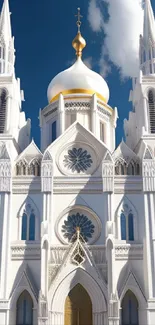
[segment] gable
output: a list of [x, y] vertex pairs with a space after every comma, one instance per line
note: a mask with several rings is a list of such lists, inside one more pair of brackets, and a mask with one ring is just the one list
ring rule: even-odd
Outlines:
[[106, 153], [108, 148], [104, 145], [101, 141], [97, 140], [93, 134], [89, 131], [84, 128], [81, 124], [76, 121], [73, 125], [72, 125], [56, 140], [47, 148], [48, 153], [49, 152], [53, 159], [55, 167], [54, 169], [55, 175], [65, 175], [69, 176], [76, 175], [80, 176], [85, 175], [94, 175], [97, 170], [101, 164], [102, 160]]

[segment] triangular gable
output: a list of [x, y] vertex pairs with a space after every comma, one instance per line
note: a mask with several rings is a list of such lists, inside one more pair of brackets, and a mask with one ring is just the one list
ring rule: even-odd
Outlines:
[[151, 149], [144, 140], [145, 139], [141, 139], [135, 149], [135, 151], [137, 155], [141, 160], [144, 159], [144, 160], [147, 159], [145, 160], [153, 159], [153, 154]]
[[123, 273], [124, 277], [120, 276], [118, 283], [117, 291], [118, 293], [119, 299], [122, 300], [125, 294], [128, 290], [131, 290], [135, 295], [139, 301], [141, 301], [142, 304], [145, 304], [146, 300], [142, 289], [133, 271], [130, 267], [131, 266], [127, 265], [124, 270]]
[[94, 269], [97, 275], [97, 277], [101, 279], [101, 275], [96, 265], [92, 255], [89, 250], [83, 239], [80, 235], [77, 234], [77, 238], [76, 238], [75, 242], [70, 245], [65, 254], [62, 262], [60, 267], [56, 269], [56, 271], [52, 280], [53, 282], [54, 277], [59, 275], [64, 268], [64, 266], [72, 265], [76, 267], [80, 267], [82, 266], [86, 271], [89, 266], [89, 269]]
[[0, 160], [10, 160], [10, 157], [5, 143], [4, 142], [0, 142]]
[[55, 147], [59, 148], [67, 143], [69, 143], [74, 135], [75, 133], [76, 137], [73, 141], [77, 142], [83, 140], [83, 142], [87, 142], [88, 144], [93, 145], [94, 148], [98, 148], [99, 153], [103, 156], [102, 157], [104, 156], [107, 150], [107, 148], [105, 144], [101, 141], [97, 139], [91, 131], [87, 129], [78, 122], [76, 120], [69, 128], [65, 130], [65, 132], [61, 135], [52, 143], [49, 146], [46, 150], [48, 150], [53, 157], [52, 153], [55, 151]]
[[112, 156], [111, 155], [109, 151], [107, 151], [103, 159], [103, 161], [108, 162], [113, 162]]
[[115, 151], [114, 152], [112, 156], [114, 160], [120, 159], [124, 160], [128, 163], [132, 160], [138, 160], [138, 158], [136, 154], [129, 148], [123, 140], [122, 141]]
[[25, 159], [28, 163], [34, 158], [40, 158], [40, 159], [42, 158], [42, 154], [38, 147], [36, 145], [33, 139], [31, 142], [18, 157], [16, 161], [17, 162], [23, 159]]
[[16, 290], [20, 288], [19, 287], [23, 288], [24, 291], [27, 288], [31, 290], [34, 296], [38, 299], [39, 290], [37, 288], [35, 284], [35, 282], [32, 275], [30, 270], [27, 264], [23, 264], [20, 268], [18, 272], [17, 273], [12, 290], [10, 296], [11, 297]]
[[143, 157], [144, 160], [152, 160], [153, 158], [152, 154], [149, 148], [147, 147], [146, 147]]

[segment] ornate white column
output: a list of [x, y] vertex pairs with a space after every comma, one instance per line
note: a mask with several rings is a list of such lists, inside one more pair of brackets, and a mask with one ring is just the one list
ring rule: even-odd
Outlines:
[[154, 231], [155, 223], [155, 219], [154, 221], [155, 215], [154, 211], [155, 205], [155, 163], [153, 159], [148, 155], [146, 150], [142, 165], [143, 180], [144, 202], [144, 213], [145, 227], [144, 250], [144, 265], [145, 267], [144, 274], [146, 286], [147, 298], [151, 299], [151, 298], [155, 297], [155, 241], [155, 229]]
[[93, 325], [105, 325], [109, 324], [107, 322], [107, 313], [101, 312], [95, 312], [97, 313], [93, 313]]
[[2, 144], [0, 148], [1, 153], [0, 166], [0, 187], [2, 211], [3, 212], [1, 217], [3, 218], [2, 238], [1, 253], [1, 260], [0, 281], [0, 298], [5, 299], [6, 299], [7, 291], [7, 286], [9, 273], [9, 269], [8, 264], [9, 266], [10, 246], [10, 225], [11, 211], [10, 213], [11, 205], [11, 192], [12, 188], [11, 167], [11, 162], [5, 144]]
[[49, 324], [48, 315], [48, 307], [47, 303], [48, 299], [47, 295], [48, 293], [48, 258], [49, 246], [49, 242], [51, 227], [52, 204], [53, 184], [53, 164], [52, 159], [49, 153], [50, 152], [45, 152], [45, 154], [42, 161], [41, 174], [41, 188], [43, 195], [43, 217], [41, 233], [41, 244], [42, 242], [41, 251], [41, 286], [39, 302], [39, 311], [38, 324], [41, 325], [47, 325]]
[[92, 97], [91, 106], [91, 130], [94, 135], [97, 136], [97, 97], [95, 93]]
[[58, 134], [60, 135], [64, 133], [65, 129], [65, 118], [64, 103], [64, 99], [62, 94], [60, 94], [59, 97], [59, 132]]

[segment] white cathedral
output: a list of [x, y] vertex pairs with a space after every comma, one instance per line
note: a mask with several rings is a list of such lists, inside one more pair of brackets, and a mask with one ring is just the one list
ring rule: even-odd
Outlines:
[[139, 76], [133, 80], [133, 88], [130, 93], [129, 99], [132, 104], [132, 110], [129, 115], [129, 119], [124, 121], [124, 127], [126, 142], [122, 141], [118, 147], [115, 146], [115, 132], [118, 116], [117, 109], [109, 106], [109, 89], [105, 80], [98, 74], [87, 67], [82, 61], [82, 52], [86, 43], [80, 32], [80, 14], [78, 10], [78, 32], [72, 44], [76, 52], [77, 60], [70, 68], [58, 74], [51, 82], [48, 88], [48, 105], [40, 111], [41, 152], [33, 141], [30, 141], [30, 120], [26, 121], [22, 106], [24, 95], [20, 88], [20, 80], [15, 77], [14, 63], [15, 59], [14, 40], [12, 35], [8, 0], [4, 0], [0, 20], [0, 325], [155, 325], [155, 22], [150, 0], [145, 0], [143, 34], [140, 38]]

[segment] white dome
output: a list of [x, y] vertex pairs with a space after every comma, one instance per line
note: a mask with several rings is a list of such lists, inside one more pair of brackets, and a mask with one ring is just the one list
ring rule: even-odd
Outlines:
[[99, 74], [89, 69], [82, 61], [80, 57], [79, 57], [75, 63], [69, 69], [65, 70], [57, 75], [51, 82], [49, 85], [47, 94], [49, 102], [53, 101], [57, 99], [60, 93], [64, 94], [79, 93], [92, 94], [96, 93], [101, 99], [107, 103], [109, 99], [109, 89], [106, 82], [105, 81]]

